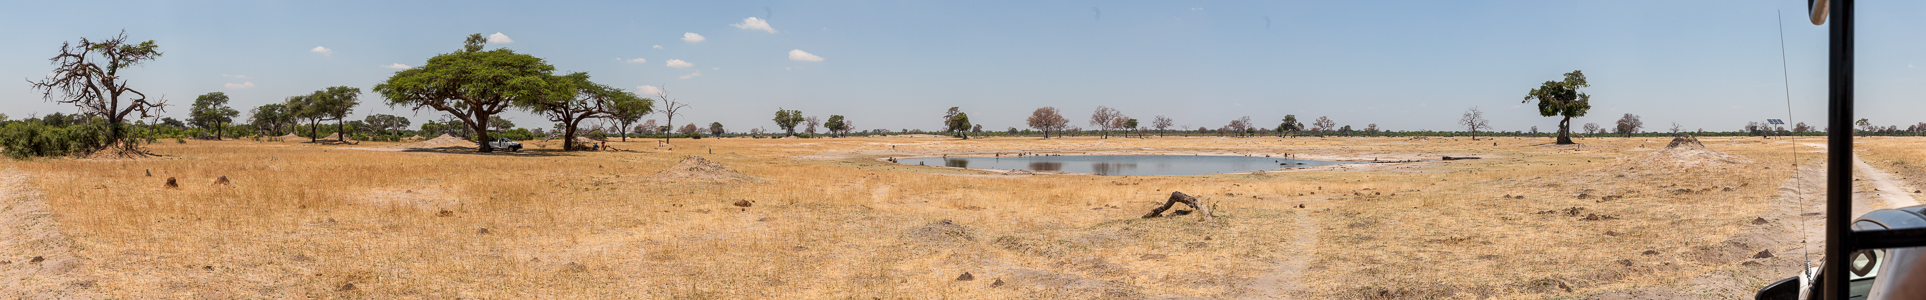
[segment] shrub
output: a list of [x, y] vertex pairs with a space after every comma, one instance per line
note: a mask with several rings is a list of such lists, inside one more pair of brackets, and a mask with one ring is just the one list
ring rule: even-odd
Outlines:
[[15, 159], [25, 159], [35, 157], [42, 157], [88, 155], [106, 148], [108, 143], [105, 139], [106, 129], [104, 122], [93, 122], [68, 126], [51, 126], [39, 120], [11, 123], [0, 129], [0, 145], [5, 145], [4, 154]]

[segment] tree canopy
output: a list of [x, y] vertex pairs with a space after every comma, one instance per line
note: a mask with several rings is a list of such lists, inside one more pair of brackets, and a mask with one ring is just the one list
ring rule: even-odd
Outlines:
[[796, 110], [788, 110], [780, 108], [779, 109], [772, 120], [781, 128], [785, 130], [786, 134], [791, 136], [795, 135], [795, 127], [804, 120], [802, 114]]
[[[489, 135], [486, 122], [493, 116], [501, 113], [518, 102], [541, 101], [556, 89], [550, 79], [554, 68], [542, 59], [506, 49], [482, 50], [486, 39], [479, 34], [473, 34], [466, 39], [463, 50], [434, 56], [421, 67], [398, 71], [386, 81], [374, 87], [374, 92], [381, 94], [390, 107], [405, 106], [414, 110], [431, 109], [448, 113], [475, 132], [477, 141], [487, 141]], [[488, 143], [478, 143], [480, 152], [490, 152], [494, 150]]]
[[1033, 111], [1033, 115], [1026, 119], [1027, 126], [1044, 132], [1045, 138], [1048, 138], [1050, 132], [1062, 130], [1068, 124], [1068, 120], [1061, 115], [1056, 108], [1046, 106]]
[[839, 136], [847, 132], [849, 128], [846, 125], [845, 117], [841, 115], [831, 115], [825, 123], [824, 125], [830, 132]]
[[624, 114], [645, 114], [651, 111], [652, 100], [639, 97], [632, 93], [616, 88], [592, 82], [588, 73], [578, 72], [552, 78], [550, 86], [556, 89], [550, 92], [547, 97], [534, 97], [518, 99], [516, 105], [533, 111], [540, 112], [551, 121], [559, 123], [562, 127], [564, 149], [576, 150], [584, 147], [575, 143], [576, 131], [584, 120], [600, 118], [611, 118]]
[[1589, 95], [1579, 91], [1582, 87], [1590, 87], [1581, 69], [1564, 74], [1563, 81], [1546, 81], [1538, 88], [1532, 89], [1521, 103], [1528, 103], [1534, 100], [1538, 101], [1539, 112], [1541, 116], [1548, 117], [1562, 116], [1557, 137], [1557, 144], [1573, 144], [1569, 137], [1570, 125], [1570, 119], [1574, 117], [1583, 117], [1589, 109]]
[[216, 139], [222, 138], [225, 128], [238, 113], [235, 109], [228, 107], [229, 97], [222, 92], [212, 92], [197, 97], [190, 110], [189, 122], [197, 127], [208, 129], [214, 129], [216, 133]]

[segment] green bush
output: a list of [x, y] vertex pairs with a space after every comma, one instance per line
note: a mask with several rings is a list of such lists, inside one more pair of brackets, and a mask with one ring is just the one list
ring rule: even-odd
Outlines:
[[51, 126], [39, 120], [32, 120], [24, 122], [13, 122], [0, 129], [0, 145], [4, 145], [3, 154], [15, 159], [25, 159], [35, 157], [45, 157], [87, 155], [94, 153], [107, 147], [105, 122], [93, 122], [68, 126]]

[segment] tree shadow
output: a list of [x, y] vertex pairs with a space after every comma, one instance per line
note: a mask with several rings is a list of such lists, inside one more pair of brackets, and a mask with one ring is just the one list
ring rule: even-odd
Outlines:
[[412, 148], [399, 151], [409, 153], [430, 153], [453, 154], [479, 155], [492, 156], [522, 156], [545, 157], [576, 156], [568, 153], [572, 151], [564, 151], [557, 149], [523, 149], [520, 151], [512, 152], [501, 150], [497, 150], [493, 152], [478, 152], [478, 147], [464, 147], [456, 146], [454, 147], [420, 148]]

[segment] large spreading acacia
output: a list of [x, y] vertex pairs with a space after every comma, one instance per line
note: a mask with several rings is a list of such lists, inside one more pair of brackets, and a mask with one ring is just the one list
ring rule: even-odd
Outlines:
[[[104, 118], [108, 126], [103, 144], [97, 146], [118, 148], [119, 157], [150, 155], [140, 150], [138, 140], [126, 135], [124, 127], [130, 113], [139, 112], [139, 118], [149, 118], [150, 110], [164, 112], [165, 100], [149, 101], [144, 93], [128, 87], [128, 80], [119, 75], [118, 71], [162, 56], [153, 40], [130, 45], [124, 32], [103, 41], [93, 41], [82, 37], [77, 46], [63, 41], [60, 54], [48, 60], [57, 67], [46, 78], [38, 82], [31, 82], [32, 88], [43, 92], [43, 98], [57, 103], [74, 105], [80, 108], [80, 113]], [[81, 154], [88, 154], [99, 148], [90, 148]]]
[[[382, 95], [389, 106], [408, 106], [417, 111], [425, 108], [445, 112], [452, 115], [476, 134], [475, 141], [489, 141], [487, 126], [490, 117], [501, 113], [518, 102], [537, 101], [550, 96], [554, 67], [539, 58], [505, 49], [482, 51], [485, 40], [480, 34], [473, 34], [466, 39], [464, 50], [432, 57], [422, 67], [398, 71], [385, 82], [374, 87], [374, 91]], [[488, 143], [479, 142], [479, 152], [490, 152], [494, 150]]]
[[222, 92], [212, 92], [197, 97], [190, 110], [190, 117], [188, 122], [203, 129], [213, 129], [217, 140], [223, 138], [225, 129], [234, 116], [238, 115], [238, 111], [226, 105], [231, 100]]
[[1538, 88], [1532, 89], [1521, 103], [1528, 103], [1534, 100], [1538, 100], [1538, 106], [1541, 116], [1548, 117], [1562, 116], [1559, 126], [1556, 144], [1574, 144], [1569, 136], [1571, 117], [1583, 117], [1589, 109], [1589, 96], [1577, 89], [1589, 86], [1580, 69], [1564, 74], [1564, 81], [1546, 81]]
[[286, 111], [286, 115], [288, 119], [293, 120], [298, 132], [299, 124], [303, 121], [307, 122], [310, 133], [311, 142], [317, 142], [319, 137], [318, 134], [318, 122], [325, 117], [316, 98], [325, 96], [323, 91], [317, 91], [308, 95], [289, 96], [284, 104]]
[[577, 145], [574, 138], [580, 124], [586, 120], [598, 118], [611, 118], [626, 114], [640, 115], [649, 113], [652, 108], [652, 100], [639, 97], [623, 90], [591, 82], [588, 73], [578, 72], [552, 78], [552, 86], [557, 89], [550, 92], [548, 97], [536, 97], [520, 99], [515, 105], [531, 110], [540, 112], [550, 121], [560, 123], [563, 134], [563, 148], [570, 151], [584, 149], [586, 145]]

